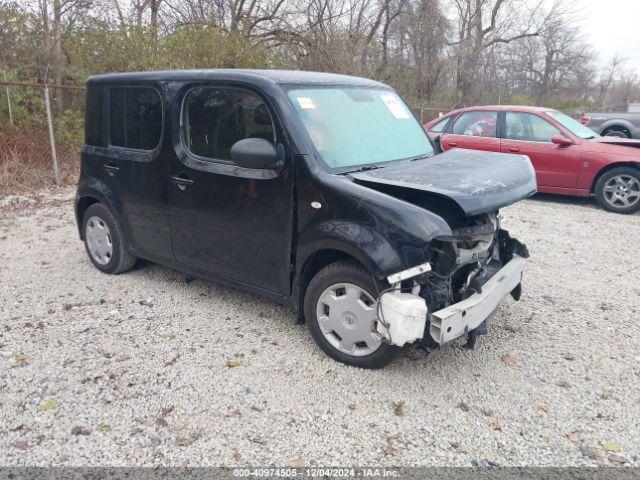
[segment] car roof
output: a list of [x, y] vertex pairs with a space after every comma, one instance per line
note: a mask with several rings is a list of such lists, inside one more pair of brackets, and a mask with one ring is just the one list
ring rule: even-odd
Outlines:
[[255, 69], [198, 69], [196, 70], [174, 70], [102, 74], [89, 77], [87, 84], [100, 84], [138, 82], [213, 80], [230, 80], [243, 81], [249, 83], [257, 83], [266, 82], [284, 85], [330, 85], [375, 87], [391, 88], [384, 84], [370, 79], [353, 76], [329, 73], [307, 71]]
[[447, 113], [446, 115], [453, 113], [458, 113], [466, 111], [482, 111], [486, 110], [507, 111], [530, 112], [530, 113], [537, 112], [550, 112], [556, 110], [551, 108], [545, 107], [529, 106], [521, 105], [487, 105], [483, 106], [464, 107], [457, 109]]
[[555, 109], [544, 107], [517, 105], [486, 105], [482, 106], [465, 107], [452, 110], [445, 113], [441, 116], [424, 123], [424, 125], [431, 126], [446, 118], [449, 118], [463, 112], [472, 111], [484, 111], [488, 110], [505, 111], [527, 112], [532, 113], [539, 112], [537, 113], [552, 112], [556, 111]]

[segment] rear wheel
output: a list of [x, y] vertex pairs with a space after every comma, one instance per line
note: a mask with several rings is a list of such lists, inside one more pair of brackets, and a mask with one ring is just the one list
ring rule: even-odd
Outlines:
[[378, 289], [367, 271], [355, 262], [342, 261], [331, 264], [320, 271], [311, 281], [306, 291], [304, 305], [306, 322], [314, 340], [321, 349], [332, 358], [346, 364], [363, 368], [380, 368], [392, 361], [401, 351], [400, 347], [383, 343], [376, 332], [377, 306]]
[[630, 167], [619, 167], [611, 170], [602, 175], [596, 184], [595, 189], [596, 198], [600, 206], [609, 211], [627, 214], [635, 212], [640, 209], [640, 170]]
[[136, 261], [136, 257], [130, 254], [126, 247], [126, 241], [117, 222], [109, 209], [102, 204], [97, 203], [90, 206], [86, 211], [83, 218], [83, 235], [86, 251], [93, 265], [102, 272], [110, 274], [119, 274], [131, 269]]

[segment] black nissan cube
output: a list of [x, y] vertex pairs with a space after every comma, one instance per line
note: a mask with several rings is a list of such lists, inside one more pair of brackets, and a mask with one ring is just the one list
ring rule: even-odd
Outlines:
[[389, 86], [367, 79], [323, 73], [267, 70], [191, 70], [97, 75], [87, 80], [86, 131], [75, 208], [80, 237], [94, 266], [103, 273], [118, 274], [131, 269], [140, 258], [267, 296], [294, 309], [321, 349], [335, 359], [353, 366], [374, 368], [386, 365], [405, 345], [416, 343], [433, 348], [465, 335], [469, 348], [487, 328], [487, 319], [509, 293], [518, 300], [527, 248], [501, 228], [498, 209], [536, 193], [535, 174], [526, 156], [462, 150], [438, 153], [405, 102]]

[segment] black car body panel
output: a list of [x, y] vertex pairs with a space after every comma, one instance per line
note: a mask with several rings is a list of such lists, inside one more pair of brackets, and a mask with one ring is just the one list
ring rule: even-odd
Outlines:
[[[108, 119], [104, 120], [102, 140], [84, 147], [76, 201], [76, 213], [81, 237], [82, 213], [95, 200], [107, 204], [121, 224], [133, 255], [262, 294], [298, 309], [304, 289], [304, 271], [315, 257], [326, 254], [355, 258], [378, 279], [427, 261], [427, 246], [432, 239], [452, 235], [451, 221], [440, 207], [431, 209], [429, 197], [418, 203], [377, 188], [382, 182], [396, 185], [407, 191], [429, 192], [454, 201], [459, 215], [473, 215], [506, 206], [535, 192], [535, 180], [529, 162], [521, 157], [481, 152], [456, 152], [412, 162], [400, 161], [367, 173], [335, 174], [316, 158], [315, 151], [285, 91], [287, 85], [358, 86], [394, 91], [384, 84], [360, 78], [320, 73], [246, 70], [201, 70], [99, 75], [88, 79], [88, 92], [116, 87], [152, 86], [162, 98], [162, 133], [157, 147], [149, 151], [129, 150], [108, 145]], [[242, 168], [232, 164], [208, 162], [189, 152], [182, 140], [181, 112], [186, 93], [198, 86], [243, 89], [257, 94], [269, 107], [281, 160], [277, 169], [265, 170]], [[176, 183], [175, 177], [187, 177], [193, 184], [187, 188]], [[106, 100], [101, 113], [108, 114]]]
[[381, 183], [440, 195], [454, 200], [467, 215], [476, 215], [493, 211], [533, 195], [536, 191], [535, 173], [528, 158], [524, 156], [458, 149], [452, 149], [435, 157], [411, 162], [392, 164], [385, 168], [359, 173], [352, 175], [360, 184], [374, 186]]
[[[304, 156], [297, 165], [298, 179], [298, 238], [297, 265], [301, 270], [306, 259], [317, 252], [328, 248], [342, 250], [358, 259], [378, 278], [382, 278], [394, 272], [425, 261], [425, 246], [433, 237], [452, 234], [449, 225], [438, 215], [410, 203], [355, 183], [348, 176], [328, 175], [316, 170], [318, 182], [306, 183], [304, 179], [313, 179], [312, 171], [317, 168], [311, 156]], [[323, 205], [320, 210], [313, 209], [310, 205], [316, 199]]]

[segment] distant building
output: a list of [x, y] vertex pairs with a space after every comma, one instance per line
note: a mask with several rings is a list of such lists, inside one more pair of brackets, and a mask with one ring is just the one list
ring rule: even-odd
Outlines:
[[640, 113], [640, 103], [630, 103], [628, 106], [628, 112], [631, 113]]

